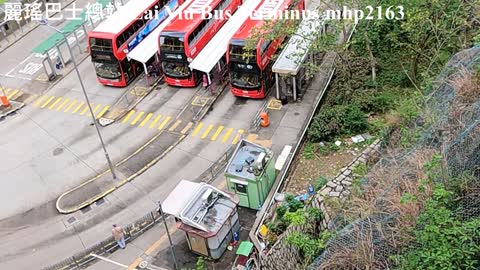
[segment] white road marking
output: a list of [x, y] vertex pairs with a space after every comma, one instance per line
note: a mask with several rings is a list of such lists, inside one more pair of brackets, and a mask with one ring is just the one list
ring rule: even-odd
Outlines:
[[18, 71], [20, 73], [29, 75], [33, 75], [44, 66], [42, 64], [31, 62], [29, 62], [24, 68]]

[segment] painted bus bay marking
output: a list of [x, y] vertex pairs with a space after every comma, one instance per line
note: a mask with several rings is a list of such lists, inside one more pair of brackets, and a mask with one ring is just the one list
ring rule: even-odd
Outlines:
[[162, 118], [162, 115], [160, 115], [156, 117], [149, 126], [148, 128], [151, 129], [155, 126], [158, 121]]
[[221, 141], [221, 143], [225, 143], [227, 141], [234, 129], [235, 128], [229, 128], [225, 134], [224, 135]]
[[215, 141], [218, 137], [224, 128], [225, 127], [221, 125], [221, 126], [218, 127], [214, 134], [211, 138], [212, 141]]
[[200, 131], [203, 126], [203, 122], [200, 122], [194, 130], [191, 135], [191, 136], [195, 137], [199, 131]]
[[201, 138], [202, 139], [206, 138], [211, 130], [213, 129], [214, 125], [212, 124], [210, 125], [209, 125], [202, 135]]
[[145, 126], [145, 125], [150, 119], [153, 115], [153, 113], [148, 113], [144, 120], [141, 122], [139, 126], [141, 127]]

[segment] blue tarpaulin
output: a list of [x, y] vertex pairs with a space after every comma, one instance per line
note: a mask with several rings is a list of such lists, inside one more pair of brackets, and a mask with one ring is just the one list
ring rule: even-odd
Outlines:
[[[169, 16], [169, 11], [173, 12], [178, 6], [178, 0], [172, 0], [166, 5], [158, 12], [158, 16], [156, 16], [146, 24], [146, 25], [128, 45], [128, 50], [130, 51], [134, 48], [147, 36], [158, 26]], [[171, 10], [167, 10], [167, 6], [169, 9]]]

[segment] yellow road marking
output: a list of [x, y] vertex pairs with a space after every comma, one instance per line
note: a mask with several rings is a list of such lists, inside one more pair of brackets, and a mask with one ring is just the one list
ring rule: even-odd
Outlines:
[[211, 138], [212, 141], [215, 141], [218, 137], [224, 128], [224, 126], [219, 126], [212, 137]]
[[47, 96], [42, 96], [34, 103], [33, 107], [34, 105], [36, 107], [37, 106], [47, 98]]
[[189, 122], [181, 132], [181, 134], [186, 134], [191, 127], [193, 126], [193, 122]]
[[206, 138], [209, 132], [213, 129], [214, 125], [210, 124], [212, 125], [209, 125], [202, 135], [201, 138], [202, 139]]
[[241, 135], [242, 133], [243, 135], [244, 131], [243, 129], [239, 129], [233, 141], [232, 140], [232, 144], [237, 144]]
[[6, 88], [3, 90], [1, 94], [3, 95], [3, 91], [5, 92], [6, 96], [10, 95], [8, 94], [14, 89], [10, 88]]
[[144, 113], [145, 112], [140, 112], [134, 119], [131, 123], [131, 125], [135, 125], [143, 115]]
[[109, 105], [106, 105], [100, 112], [97, 116], [97, 118], [101, 118], [107, 111], [110, 107]]
[[83, 101], [81, 101], [79, 105], [74, 109], [75, 110], [71, 112], [73, 113], [77, 113], [75, 112], [79, 111], [79, 109], [86, 103]]
[[[150, 256], [158, 252], [158, 250], [164, 243], [164, 242], [168, 240], [168, 235], [165, 233], [156, 241], [149, 247], [147, 249], [144, 253], [145, 255]], [[132, 270], [139, 266], [138, 265], [144, 260], [140, 257], [137, 257], [132, 264], [130, 264], [127, 270]], [[172, 227], [168, 229], [170, 234], [171, 235], [177, 231], [177, 227]], [[225, 182], [227, 181], [222, 181]]]
[[50, 110], [56, 106], [63, 98], [61, 97], [57, 98], [48, 108]]
[[62, 107], [66, 105], [66, 104], [70, 99], [71, 98], [67, 98], [58, 106], [60, 107], [57, 107], [56, 111], [58, 111], [62, 108], [64, 108]]
[[169, 129], [169, 131], [174, 131], [182, 121], [182, 119], [181, 121], [180, 119], [176, 121]]
[[93, 110], [93, 114], [95, 114], [98, 109], [99, 109], [101, 105], [99, 103]]
[[235, 128], [229, 128], [223, 137], [221, 141], [221, 143], [225, 143], [227, 141], [234, 129]]
[[139, 126], [142, 127], [146, 124], [153, 115], [153, 113], [149, 113], [145, 118], [140, 124]]
[[46, 106], [56, 97], [52, 96], [45, 102], [44, 102], [40, 108], [42, 108], [42, 109], [46, 107]]
[[156, 117], [153, 122], [149, 125], [149, 129], [153, 128], [160, 119], [161, 119], [162, 115], [160, 115]]
[[200, 131], [203, 126], [203, 122], [200, 122], [194, 130], [191, 135], [194, 137], [196, 136], [199, 131]]
[[162, 122], [158, 128], [158, 130], [161, 130], [168, 122], [171, 118], [170, 116], [167, 116], [165, 120]]
[[[82, 111], [81, 111], [80, 115], [84, 115], [87, 111], [89, 108], [88, 103]], [[93, 106], [93, 104], [90, 104], [90, 106]]]
[[19, 89], [15, 89], [12, 93], [7, 94], [7, 98], [10, 99], [12, 99], [19, 91]]
[[126, 123], [129, 119], [135, 112], [134, 110], [131, 110], [125, 117], [122, 122], [122, 123]]

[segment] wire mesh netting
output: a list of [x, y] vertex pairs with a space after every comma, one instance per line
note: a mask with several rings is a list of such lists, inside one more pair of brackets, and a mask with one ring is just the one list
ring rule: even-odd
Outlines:
[[[402, 150], [385, 148], [380, 160], [362, 181], [362, 203], [356, 203], [355, 198], [348, 201], [344, 208], [348, 211], [337, 211], [329, 227], [335, 234], [329, 241], [325, 250], [309, 267], [309, 269], [364, 269], [368, 265], [370, 269], [388, 269], [392, 267], [391, 256], [397, 254], [401, 248], [412, 243], [400, 236], [400, 230], [415, 225], [415, 220], [402, 218], [404, 216], [417, 216], [421, 210], [419, 206], [395, 204], [405, 192], [418, 194], [418, 181], [426, 176], [422, 166], [436, 154], [441, 155], [443, 164], [442, 168], [444, 177], [453, 178], [468, 176], [470, 180], [467, 191], [459, 201], [460, 208], [455, 212], [461, 219], [466, 220], [480, 216], [480, 74], [480, 47], [478, 46], [458, 53], [451, 58], [434, 82], [426, 97], [424, 113], [414, 122], [420, 138], [407, 149]], [[357, 215], [347, 214], [351, 211]], [[437, 181], [443, 181], [440, 176]], [[426, 200], [420, 196], [419, 200]]]

